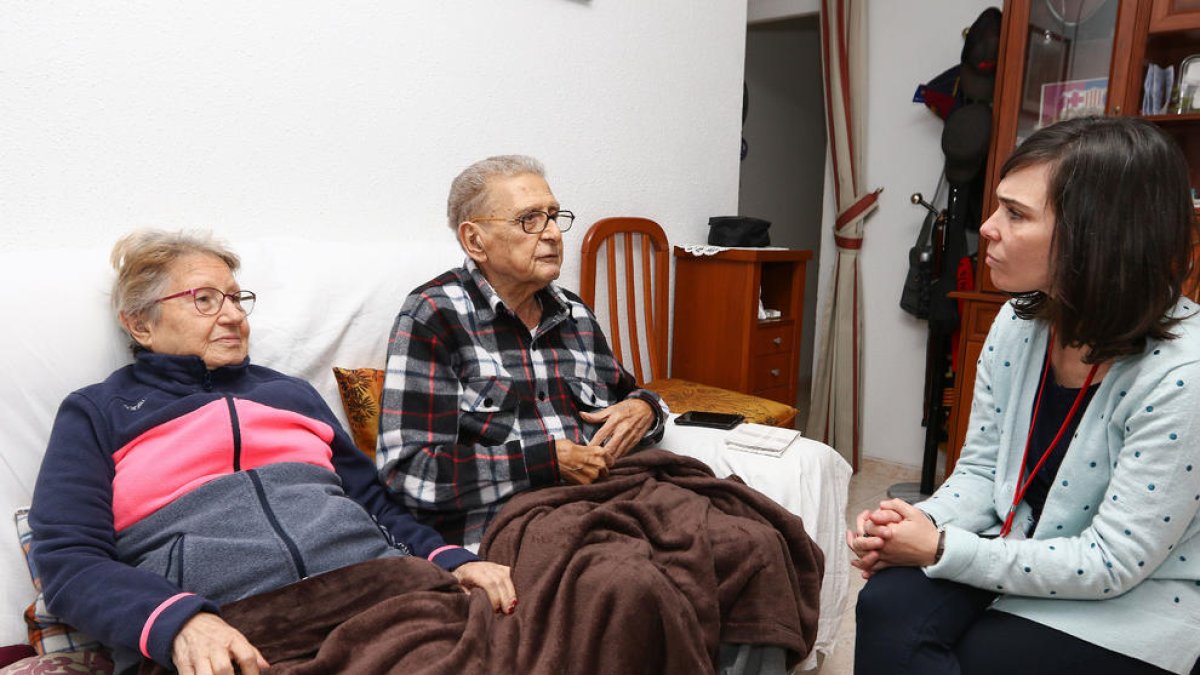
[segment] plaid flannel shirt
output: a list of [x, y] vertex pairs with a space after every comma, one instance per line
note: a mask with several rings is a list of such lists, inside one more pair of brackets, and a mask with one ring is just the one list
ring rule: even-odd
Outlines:
[[447, 541], [469, 546], [480, 543], [486, 526], [509, 497], [528, 489], [560, 483], [554, 440], [562, 437], [584, 445], [600, 427], [582, 421], [578, 412], [600, 410], [632, 396], [648, 401], [656, 411], [657, 420], [640, 444], [656, 443], [662, 436], [668, 408], [655, 393], [637, 387], [635, 380], [616, 360], [594, 315], [579, 297], [552, 284], [537, 293], [543, 307], [542, 319], [533, 334], [504, 304], [472, 260], [452, 270], [411, 292], [395, 321], [389, 345], [376, 460], [384, 483], [418, 518], [439, 530]]

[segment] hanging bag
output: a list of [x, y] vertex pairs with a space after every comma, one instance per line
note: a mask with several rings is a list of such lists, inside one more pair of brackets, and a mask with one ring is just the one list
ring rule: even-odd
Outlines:
[[[909, 251], [909, 267], [902, 290], [900, 305], [902, 309], [919, 319], [929, 319], [931, 291], [934, 281], [932, 271], [934, 226], [939, 215], [933, 212], [927, 212], [916, 241]], [[934, 197], [935, 204], [943, 184], [944, 174], [939, 180]]]

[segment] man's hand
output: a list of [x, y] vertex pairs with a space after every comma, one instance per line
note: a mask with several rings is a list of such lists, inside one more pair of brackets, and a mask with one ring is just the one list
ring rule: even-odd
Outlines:
[[606, 449], [598, 445], [580, 445], [566, 439], [556, 439], [556, 451], [560, 475], [567, 482], [582, 485], [587, 485], [599, 478], [607, 475], [609, 462]]
[[609, 457], [609, 464], [623, 456], [638, 444], [656, 420], [656, 413], [651, 404], [641, 398], [630, 398], [595, 412], [581, 412], [582, 419], [590, 424], [603, 424], [592, 439], [591, 444], [605, 447]]
[[181, 675], [232, 675], [236, 672], [242, 675], [258, 675], [261, 669], [270, 668], [269, 664], [260, 653], [245, 637], [216, 614], [201, 611], [187, 621], [174, 639], [172, 647], [172, 657], [176, 668]]
[[453, 570], [452, 574], [459, 581], [459, 585], [467, 592], [472, 588], [480, 588], [486, 592], [495, 611], [512, 614], [517, 604], [515, 589], [511, 579], [511, 567], [484, 561], [477, 561], [463, 564]]

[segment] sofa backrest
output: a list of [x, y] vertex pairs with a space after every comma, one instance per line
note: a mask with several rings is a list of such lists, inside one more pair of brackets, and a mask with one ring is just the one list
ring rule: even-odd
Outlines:
[[[0, 341], [0, 415], [4, 431], [0, 456], [0, 646], [27, 641], [21, 613], [35, 595], [10, 520], [16, 509], [29, 504], [39, 466], [59, 403], [71, 391], [98, 381], [130, 360], [126, 339], [116, 323], [109, 301], [112, 278], [108, 248], [56, 248], [42, 244], [25, 249], [0, 251], [0, 306], [6, 315]], [[463, 255], [449, 232], [432, 225], [427, 239], [353, 243], [278, 238], [229, 241], [243, 261], [237, 277], [242, 287], [259, 294], [251, 319], [251, 361], [313, 382], [337, 415], [345, 421], [331, 367], [383, 367], [388, 336], [397, 310], [411, 289], [463, 261]]]

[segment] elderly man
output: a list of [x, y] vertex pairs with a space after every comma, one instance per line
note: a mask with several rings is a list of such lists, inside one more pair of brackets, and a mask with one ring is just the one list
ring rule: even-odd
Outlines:
[[541, 162], [526, 156], [494, 156], [471, 165], [453, 181], [448, 201], [448, 221], [467, 257], [463, 264], [412, 291], [400, 311], [390, 338], [377, 459], [385, 483], [419, 518], [435, 526], [449, 542], [477, 547], [490, 520], [511, 496], [529, 489], [563, 483], [587, 484], [606, 475], [609, 464], [632, 449], [661, 439], [667, 409], [656, 394], [637, 387], [633, 377], [619, 365], [590, 309], [574, 294], [555, 285], [563, 260], [563, 233], [571, 228], [575, 215], [561, 208], [547, 183]]

